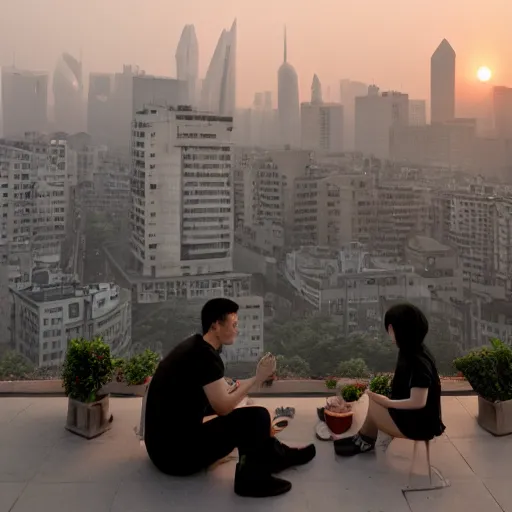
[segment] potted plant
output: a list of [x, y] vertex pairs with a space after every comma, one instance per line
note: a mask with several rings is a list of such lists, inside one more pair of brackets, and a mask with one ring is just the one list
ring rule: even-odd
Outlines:
[[491, 346], [483, 347], [455, 360], [454, 365], [457, 370], [461, 372], [478, 395], [478, 413], [477, 420], [480, 426], [494, 435], [499, 436], [512, 434], [512, 348], [498, 339], [491, 339]]
[[357, 383], [353, 384], [349, 384], [342, 387], [340, 391], [341, 396], [345, 402], [350, 403], [357, 402], [361, 397], [364, 393], [367, 387], [365, 383]]
[[161, 357], [155, 352], [147, 348], [143, 353], [135, 355], [123, 364], [122, 369], [124, 380], [131, 389], [131, 393], [140, 396], [144, 396], [147, 387], [157, 367]]
[[102, 387], [111, 380], [113, 371], [110, 348], [100, 337], [90, 340], [83, 339], [73, 339], [69, 343], [62, 371], [63, 386], [68, 397], [68, 410], [66, 428], [70, 431], [86, 438], [91, 439], [100, 435], [110, 428], [112, 419], [109, 413], [109, 394], [101, 394]]
[[334, 377], [329, 377], [325, 380], [325, 384], [327, 388], [328, 389], [336, 389], [337, 381], [338, 380]]
[[370, 391], [384, 396], [391, 397], [391, 388], [393, 376], [388, 374], [380, 374], [375, 376], [370, 380], [369, 387]]

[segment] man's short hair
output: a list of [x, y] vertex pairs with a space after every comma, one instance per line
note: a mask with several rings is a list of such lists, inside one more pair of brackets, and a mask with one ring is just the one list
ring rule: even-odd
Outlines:
[[203, 307], [201, 313], [201, 321], [203, 333], [205, 335], [216, 322], [223, 322], [229, 314], [237, 313], [239, 309], [239, 305], [235, 302], [226, 298], [216, 298], [208, 301]]

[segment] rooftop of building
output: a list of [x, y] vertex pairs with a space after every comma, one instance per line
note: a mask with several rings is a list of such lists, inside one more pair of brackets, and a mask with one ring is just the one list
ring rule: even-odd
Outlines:
[[37, 303], [53, 302], [78, 297], [90, 297], [99, 292], [108, 290], [119, 291], [119, 287], [113, 283], [98, 283], [81, 286], [75, 283], [68, 283], [66, 284], [34, 285], [28, 289], [13, 291], [19, 295]]
[[449, 246], [445, 245], [434, 239], [426, 236], [418, 235], [409, 239], [407, 243], [409, 248], [416, 251], [421, 252], [448, 252], [452, 250]]
[[[12, 512], [51, 512], [63, 510], [104, 512], [181, 511], [209, 510], [226, 512], [251, 511], [307, 512], [319, 510], [343, 510], [349, 512], [425, 512], [433, 510], [440, 512], [500, 512], [512, 510], [512, 494], [510, 490], [512, 437], [496, 438], [481, 429], [476, 423], [477, 397], [443, 397], [443, 420], [447, 427], [446, 433], [431, 445], [432, 463], [452, 485], [444, 489], [424, 492], [401, 492], [409, 482], [408, 473], [412, 461], [413, 443], [396, 439], [387, 450], [346, 460], [335, 457], [331, 443], [315, 441], [316, 407], [325, 403], [323, 398], [256, 398], [256, 403], [272, 410], [282, 405], [296, 407], [296, 417], [280, 437], [289, 444], [298, 445], [316, 442], [317, 458], [310, 465], [282, 474], [293, 483], [293, 490], [285, 496], [261, 500], [242, 499], [233, 494], [234, 459], [196, 476], [182, 479], [165, 476], [155, 470], [134, 433], [140, 418], [141, 398], [111, 398], [112, 429], [97, 439], [87, 441], [64, 430], [68, 401], [64, 398], [0, 398], [0, 433], [4, 442], [0, 443], [0, 510]], [[424, 486], [428, 481], [424, 448], [420, 445], [411, 486]], [[348, 436], [358, 428], [365, 412], [364, 400], [356, 409], [356, 420]]]

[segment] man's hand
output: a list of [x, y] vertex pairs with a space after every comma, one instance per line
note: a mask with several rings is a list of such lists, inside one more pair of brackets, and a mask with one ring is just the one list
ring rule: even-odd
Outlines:
[[259, 362], [256, 371], [256, 381], [261, 384], [269, 380], [276, 372], [276, 358], [270, 354], [266, 354]]

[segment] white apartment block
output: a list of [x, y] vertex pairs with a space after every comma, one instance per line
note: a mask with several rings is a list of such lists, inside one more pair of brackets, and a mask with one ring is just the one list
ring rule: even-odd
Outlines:
[[69, 189], [67, 181], [67, 146], [65, 141], [52, 140], [48, 142], [41, 138], [35, 138], [22, 141], [0, 140], [0, 250], [9, 260], [19, 254], [30, 254], [33, 260], [43, 260], [47, 263], [59, 263], [61, 252], [61, 245], [66, 235], [66, 224], [69, 202]]
[[379, 88], [371, 85], [368, 90], [368, 96], [356, 97], [355, 108], [355, 149], [366, 155], [372, 155], [378, 158], [389, 158], [390, 148], [390, 131], [393, 126], [407, 126], [409, 122], [409, 98], [407, 94], [392, 91], [379, 94]]
[[341, 104], [329, 103], [301, 103], [301, 145], [302, 149], [323, 153], [337, 153], [343, 151], [343, 107]]
[[146, 277], [160, 277], [230, 272], [232, 268], [232, 255], [234, 224], [232, 169], [232, 147], [231, 142], [232, 118], [192, 111], [189, 107], [169, 107], [150, 106], [136, 115], [133, 125], [132, 139], [131, 242], [132, 253], [138, 264], [138, 272]]
[[63, 363], [69, 340], [82, 337], [89, 339], [100, 335], [110, 346], [114, 356], [124, 356], [129, 353], [131, 344], [131, 296], [130, 291], [113, 284], [105, 283], [79, 287], [72, 285], [61, 285], [33, 286], [30, 290], [18, 291], [12, 289], [14, 308], [14, 320], [12, 324], [13, 336], [16, 350], [27, 357], [35, 366], [54, 366]]

